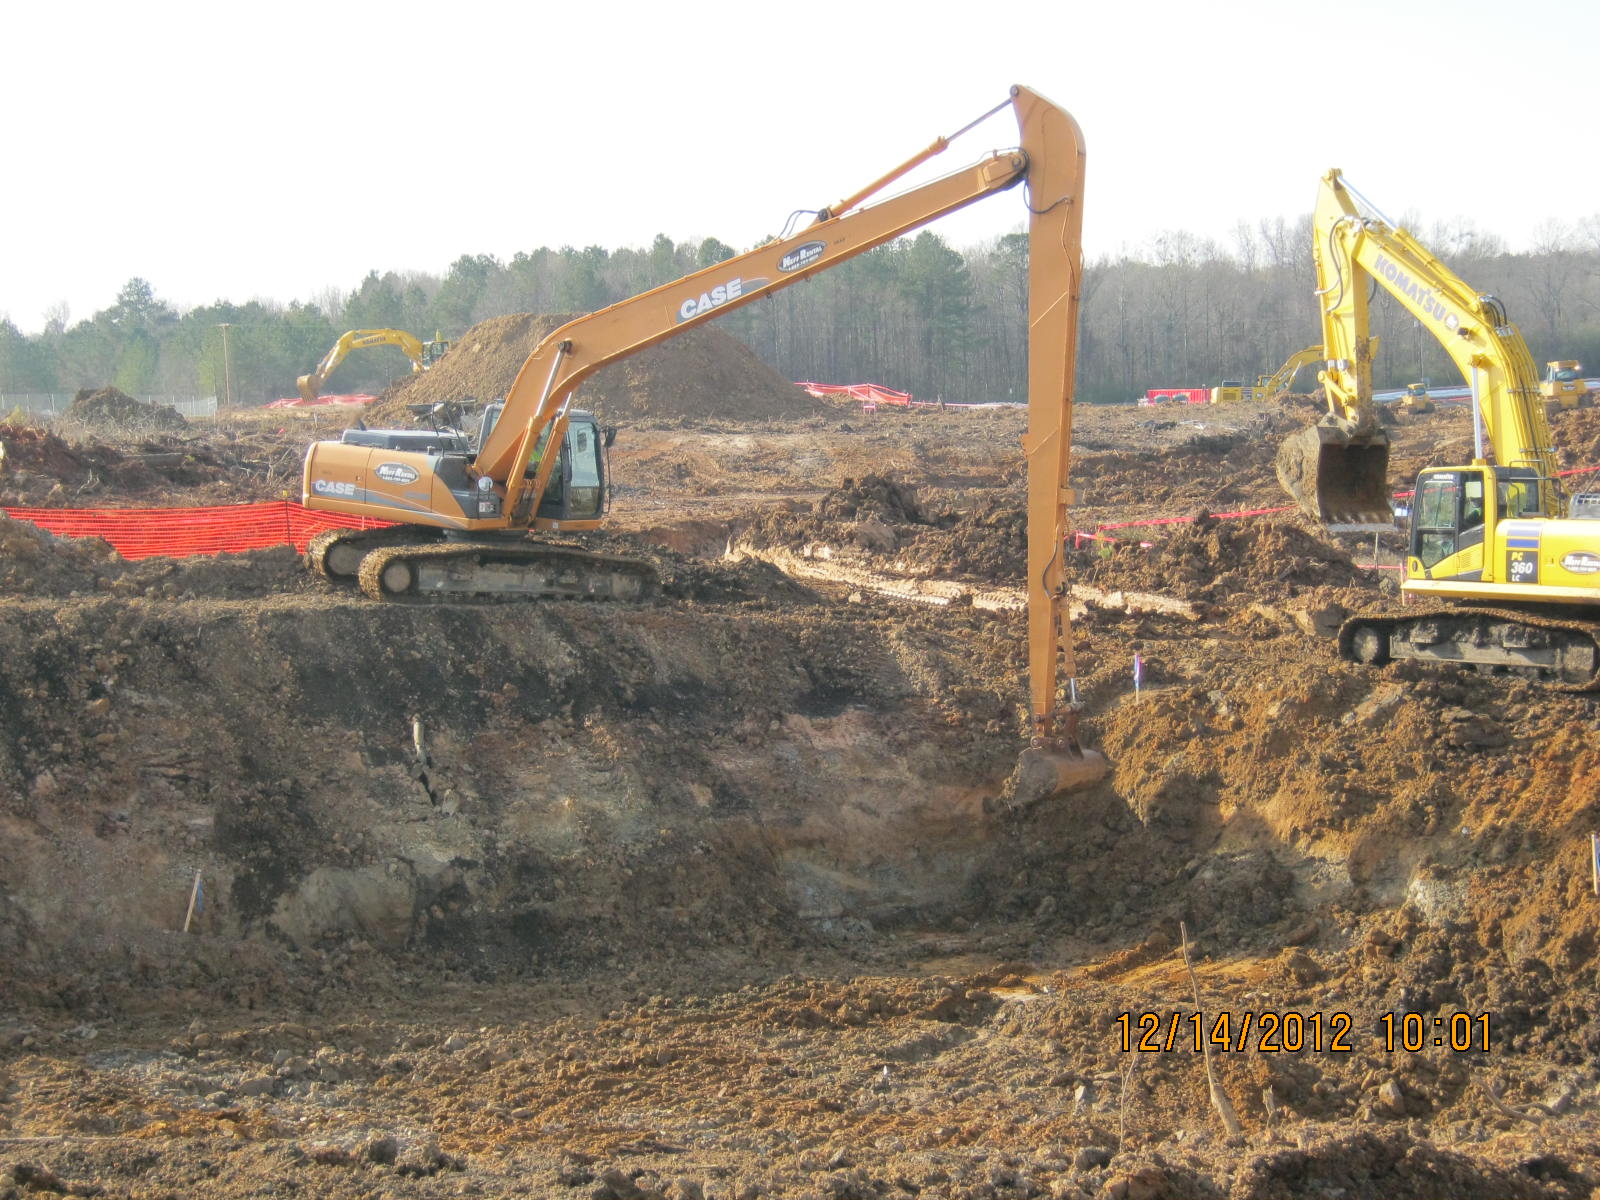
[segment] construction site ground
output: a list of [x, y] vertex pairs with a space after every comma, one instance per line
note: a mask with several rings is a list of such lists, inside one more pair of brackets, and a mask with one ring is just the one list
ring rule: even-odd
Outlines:
[[[653, 558], [664, 588], [649, 604], [378, 604], [310, 577], [291, 548], [209, 559], [123, 561], [102, 543], [57, 541], [18, 521], [0, 523], [0, 1196], [823, 1197], [1589, 1197], [1600, 1184], [1600, 981], [1591, 833], [1600, 830], [1598, 701], [1480, 674], [1337, 662], [1329, 635], [1341, 613], [1394, 600], [1398, 534], [1332, 539], [1293, 513], [1216, 517], [1286, 504], [1271, 471], [1276, 444], [1315, 411], [1289, 403], [1076, 410], [1077, 527], [1182, 516], [1187, 522], [1120, 528], [1069, 548], [1084, 736], [1112, 766], [1095, 787], [1015, 811], [1004, 788], [1025, 736], [1021, 411], [807, 407], [790, 415], [631, 419], [614, 447], [615, 519], [599, 545]], [[300, 456], [329, 419], [251, 412], [159, 432], [1, 427], [0, 505], [162, 507], [298, 496]], [[1393, 425], [1392, 481], [1471, 454], [1468, 410], [1447, 406]], [[1600, 466], [1600, 411], [1555, 415], [1565, 466]], [[1208, 1087], [1208, 1069], [1238, 1118], [1230, 1133]]]

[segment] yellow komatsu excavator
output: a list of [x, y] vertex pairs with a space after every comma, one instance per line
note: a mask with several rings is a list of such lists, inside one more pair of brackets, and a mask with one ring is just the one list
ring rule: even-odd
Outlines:
[[1423, 469], [1412, 495], [1403, 612], [1357, 614], [1344, 623], [1338, 638], [1342, 657], [1372, 665], [1403, 658], [1514, 673], [1571, 691], [1600, 688], [1600, 495], [1563, 496], [1536, 368], [1522, 336], [1496, 297], [1475, 292], [1349, 186], [1336, 169], [1323, 177], [1314, 221], [1327, 360], [1321, 376], [1334, 412], [1284, 451], [1317, 456], [1315, 471], [1286, 471], [1280, 454], [1280, 479], [1310, 515], [1334, 525], [1355, 516], [1387, 521], [1391, 514], [1385, 474], [1388, 444], [1371, 410], [1367, 300], [1372, 283], [1384, 288], [1440, 341], [1471, 387], [1475, 438], [1474, 456], [1469, 464]]
[[1258, 376], [1254, 389], [1256, 400], [1268, 400], [1288, 389], [1301, 369], [1323, 359], [1323, 347], [1319, 344], [1294, 353], [1273, 374]]
[[[502, 404], [489, 406], [475, 444], [457, 448], [449, 436], [416, 431], [357, 430], [310, 447], [304, 464], [303, 493], [306, 507], [397, 522], [391, 529], [329, 531], [313, 541], [308, 558], [325, 578], [354, 581], [379, 600], [452, 599], [505, 595], [638, 599], [653, 592], [656, 577], [642, 561], [533, 540], [527, 534], [597, 529], [608, 504], [606, 451], [613, 433], [571, 403], [575, 388], [600, 368], [811, 276], [960, 208], [1022, 184], [1029, 214], [1029, 424], [1023, 445], [1028, 465], [1028, 628], [1032, 740], [1013, 783], [1015, 804], [1096, 781], [1108, 770], [1103, 757], [1078, 743], [1074, 659], [1064, 569], [1073, 384], [1080, 288], [1084, 153], [1081, 132], [1070, 115], [1030, 89], [1016, 86], [1005, 102], [838, 203], [821, 209], [805, 229], [563, 325], [543, 340], [526, 359]], [[947, 147], [952, 139], [1009, 106], [1021, 130], [1018, 148], [993, 152], [970, 166], [866, 206], [865, 201]]]
[[1247, 400], [1254, 402], [1263, 402], [1271, 399], [1287, 389], [1301, 369], [1322, 358], [1322, 346], [1310, 347], [1292, 354], [1278, 370], [1271, 374], [1259, 375], [1253, 387], [1239, 382], [1224, 382], [1220, 387], [1212, 388], [1211, 403], [1232, 403]]
[[412, 362], [413, 373], [420, 373], [438, 361], [449, 348], [450, 342], [438, 338], [425, 342], [404, 331], [392, 329], [351, 330], [341, 336], [312, 372], [297, 379], [299, 395], [308, 403], [314, 404], [325, 381], [353, 349], [390, 345], [400, 348]]

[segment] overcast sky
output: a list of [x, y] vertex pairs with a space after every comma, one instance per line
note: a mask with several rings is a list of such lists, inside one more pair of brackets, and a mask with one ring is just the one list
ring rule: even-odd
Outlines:
[[[715, 236], [741, 250], [779, 230], [790, 211], [834, 201], [1004, 99], [1012, 82], [1028, 84], [1074, 114], [1087, 139], [1086, 253], [1145, 249], [1159, 233], [1180, 229], [1230, 245], [1237, 223], [1309, 213], [1319, 177], [1333, 166], [1395, 220], [1465, 221], [1523, 251], [1555, 227], [1600, 214], [1600, 158], [1594, 152], [1591, 94], [1600, 44], [1600, 7], [1591, 0], [1350, 0], [1322, 6], [1285, 0], [1056, 0], [1002, 4], [857, 0], [842, 5], [596, 0], [580, 5], [275, 0], [274, 4], [26, 2], [7, 10], [0, 104], [7, 119], [0, 313], [31, 334], [63, 303], [74, 323], [109, 305], [133, 275], [179, 310], [219, 300], [320, 300], [328, 288], [353, 289], [369, 269], [443, 273], [460, 254], [511, 255], [543, 245], [645, 246], [660, 232], [679, 242]], [[960, 247], [1021, 227], [1021, 192], [991, 198], [933, 227]], [[948, 170], [1015, 141], [1015, 123], [1002, 113], [939, 159]]]

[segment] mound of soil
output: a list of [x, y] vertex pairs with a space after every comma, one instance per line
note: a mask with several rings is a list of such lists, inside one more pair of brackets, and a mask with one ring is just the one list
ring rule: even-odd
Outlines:
[[145, 405], [115, 387], [105, 387], [97, 390], [81, 389], [66, 410], [67, 417], [91, 425], [133, 430], [179, 430], [187, 425], [185, 418], [174, 409], [161, 405]]
[[96, 439], [65, 440], [47, 429], [24, 424], [0, 424], [0, 507], [184, 507], [249, 502], [297, 494], [305, 446], [314, 434], [299, 428], [273, 431], [158, 433], [123, 430], [123, 436], [111, 435], [115, 445]]
[[1296, 525], [1261, 519], [1219, 521], [1203, 510], [1189, 522], [1131, 530], [1127, 541], [1087, 543], [1073, 554], [1074, 578], [1102, 587], [1169, 593], [1186, 599], [1216, 602], [1233, 596], [1282, 597], [1302, 588], [1354, 586], [1371, 579], [1344, 550]]
[[[830, 408], [777, 374], [739, 340], [712, 326], [689, 331], [600, 370], [578, 389], [576, 403], [613, 420], [718, 419], [736, 421], [822, 413]], [[425, 373], [402, 380], [384, 392], [367, 417], [369, 423], [410, 424], [414, 419], [413, 406], [458, 403], [470, 397], [485, 403], [505, 396], [528, 357], [546, 335], [574, 318], [572, 314], [513, 314], [485, 320], [468, 331], [439, 363]]]
[[98, 588], [100, 581], [116, 577], [124, 561], [109, 544], [100, 539], [75, 539], [59, 538], [32, 524], [0, 514], [0, 594], [42, 594], [63, 595]]
[[[1600, 467], [1600, 406], [1568, 410], [1557, 410], [1551, 417], [1552, 435], [1559, 461], [1564, 468]], [[1573, 486], [1580, 490], [1600, 490], [1600, 476], [1581, 476]]]
[[[1476, 673], [1346, 664], [1299, 619], [1304, 602], [1380, 591], [1334, 542], [1291, 521], [1195, 519], [1075, 552], [1068, 579], [1195, 598], [1178, 609], [1095, 606], [1073, 624], [1085, 741], [1105, 752], [1111, 772], [1096, 786], [1013, 812], [995, 801], [1025, 739], [1025, 616], [971, 605], [897, 606], [825, 581], [802, 587], [763, 562], [720, 562], [721, 532], [748, 524], [783, 547], [815, 539], [886, 565], [940, 559], [982, 578], [1020, 580], [1022, 503], [1016, 417], [946, 414], [836, 429], [638, 432], [627, 501], [650, 523], [684, 522], [704, 555], [664, 555], [662, 597], [642, 605], [380, 604], [306, 580], [291, 551], [147, 564], [0, 524], [0, 1026], [0, 1194], [258, 1194], [666, 1197], [1023, 1197], [1588, 1196], [1600, 1182], [1600, 912], [1590, 888], [1600, 777], [1595, 700]], [[1266, 443], [1218, 412], [1156, 430], [1132, 410], [1085, 414], [1086, 527], [1280, 503]], [[1245, 1130], [1227, 1137], [1208, 1100], [1207, 1065], [1192, 1042], [1197, 986], [1208, 1035], [1228, 1016], [1213, 1066]], [[1466, 434], [1459, 411], [1396, 426], [1417, 461]], [[1429, 1023], [1421, 1050], [1388, 1045], [1406, 1015]], [[685, 478], [719, 504], [686, 522]], [[1283, 1046], [1291, 1013], [1305, 1036], [1347, 1044]], [[1240, 1028], [1272, 1013], [1276, 1049]]]
[[0, 469], [8, 473], [29, 472], [47, 475], [56, 480], [68, 480], [81, 477], [85, 470], [84, 458], [53, 433], [30, 425], [5, 423], [0, 425]]

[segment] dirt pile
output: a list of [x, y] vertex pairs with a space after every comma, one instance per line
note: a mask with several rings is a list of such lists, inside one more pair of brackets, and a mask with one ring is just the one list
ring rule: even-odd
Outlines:
[[22, 424], [0, 424], [0, 507], [189, 507], [275, 499], [298, 493], [300, 469], [306, 445], [315, 435], [301, 428], [228, 430], [190, 428], [184, 433], [151, 434], [134, 430], [108, 431], [109, 441], [96, 438], [66, 439], [46, 428]]
[[1297, 525], [1266, 519], [1220, 521], [1204, 511], [1184, 521], [1158, 526], [1137, 527], [1118, 540], [1087, 542], [1072, 554], [1074, 578], [1100, 587], [1171, 593], [1186, 599], [1219, 602], [1231, 597], [1281, 599], [1307, 588], [1348, 588], [1375, 583], [1372, 574], [1356, 566], [1349, 553]]
[[[1561, 466], [1566, 469], [1591, 468], [1600, 467], [1600, 406], [1567, 410], [1556, 409], [1551, 416], [1552, 435]], [[1600, 490], [1600, 476], [1588, 474], [1577, 478], [1571, 486], [1579, 490]]]
[[[775, 373], [739, 340], [710, 325], [688, 332], [600, 370], [578, 389], [576, 403], [611, 420], [671, 421], [681, 419], [740, 421], [821, 413], [830, 408]], [[447, 355], [426, 373], [403, 380], [384, 392], [366, 419], [379, 422], [412, 421], [412, 406], [457, 403], [469, 397], [485, 403], [505, 396], [529, 355], [545, 336], [574, 317], [560, 314], [511, 314], [481, 322], [456, 341]]]
[[[0, 1189], [128, 1193], [715, 1197], [1283, 1197], [1314, 1194], [1587, 1197], [1600, 1183], [1600, 914], [1591, 891], [1589, 834], [1600, 820], [1600, 714], [1592, 698], [1404, 664], [1373, 670], [1338, 662], [1305, 606], [1381, 594], [1343, 550], [1290, 520], [1199, 518], [1074, 551], [1069, 578], [1177, 600], [1148, 611], [1092, 604], [1075, 625], [1084, 735], [1112, 764], [1097, 787], [1015, 812], [993, 803], [1026, 735], [1023, 616], [971, 606], [905, 606], [721, 557], [721, 531], [747, 527], [785, 548], [820, 540], [871, 565], [1021, 581], [1017, 419], [947, 415], [716, 435], [641, 431], [626, 463], [629, 508], [705, 555], [661, 554], [663, 599], [647, 605], [379, 605], [307, 580], [289, 551], [143, 565], [0, 524], [0, 608]], [[1081, 414], [1091, 522], [1271, 505], [1270, 455], [1230, 413], [1156, 430], [1134, 411]], [[1190, 937], [1217, 1072], [1245, 1129], [1227, 1138], [1209, 1106], [1179, 928]], [[1463, 430], [1445, 413], [1395, 427], [1398, 453], [1421, 461]], [[1282, 1047], [1290, 1013], [1321, 1046]], [[620, 530], [598, 544], [636, 552], [646, 535]], [[205, 885], [192, 930], [181, 934], [197, 871]]]
[[66, 416], [91, 426], [150, 431], [183, 429], [187, 424], [185, 418], [174, 409], [163, 405], [143, 404], [113, 386], [99, 389], [81, 389], [66, 409]]
[[120, 574], [121, 558], [110, 545], [99, 539], [72, 539], [58, 538], [30, 523], [0, 515], [0, 594], [44, 594], [65, 595], [80, 591], [93, 591]]

